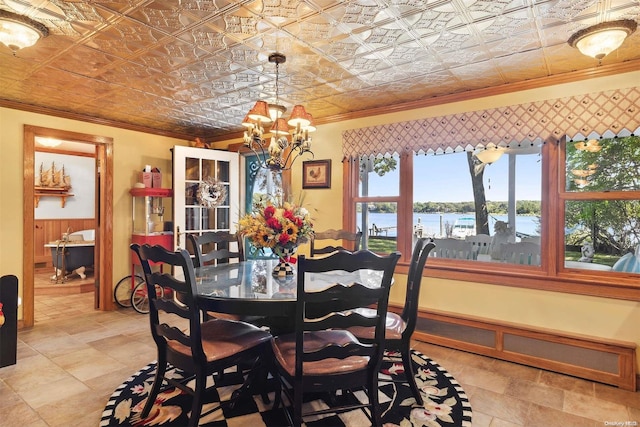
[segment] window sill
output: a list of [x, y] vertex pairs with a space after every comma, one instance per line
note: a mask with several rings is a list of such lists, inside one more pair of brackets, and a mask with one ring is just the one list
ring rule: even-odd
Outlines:
[[[517, 271], [512, 267], [504, 265], [481, 265], [486, 263], [466, 262], [459, 261], [455, 266], [443, 261], [429, 259], [423, 275], [428, 277], [524, 288], [625, 300], [640, 301], [640, 288], [638, 275], [595, 271], [591, 270], [577, 271], [577, 269], [563, 269], [554, 274], [548, 273], [539, 267], [525, 266], [519, 266]], [[404, 265], [398, 267], [397, 272], [406, 274], [408, 268]]]

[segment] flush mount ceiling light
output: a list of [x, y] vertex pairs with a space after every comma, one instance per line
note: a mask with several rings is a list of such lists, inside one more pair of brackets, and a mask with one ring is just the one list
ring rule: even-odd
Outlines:
[[4, 10], [0, 10], [0, 42], [6, 45], [15, 55], [18, 50], [23, 48], [32, 46], [41, 38], [46, 37], [49, 33], [48, 29], [44, 25], [25, 16]]
[[[248, 128], [244, 133], [244, 145], [253, 151], [259, 160], [262, 167], [277, 172], [290, 169], [297, 158], [304, 153], [314, 154], [310, 148], [311, 142], [310, 133], [316, 130], [312, 122], [312, 117], [302, 105], [295, 105], [288, 121], [281, 117], [287, 109], [279, 103], [279, 65], [286, 61], [286, 56], [278, 52], [270, 54], [268, 58], [269, 62], [274, 63], [276, 68], [275, 88], [276, 92], [275, 103], [271, 104], [261, 100], [256, 102], [241, 124]], [[272, 123], [270, 132], [272, 136], [269, 144], [263, 139], [264, 123]], [[287, 139], [291, 133], [291, 142]], [[289, 127], [295, 128], [290, 131]]]
[[636, 21], [628, 19], [614, 21], [601, 23], [581, 30], [571, 36], [568, 41], [569, 45], [576, 48], [585, 55], [601, 60], [607, 55], [621, 46], [625, 39], [636, 30], [637, 26]]
[[40, 145], [47, 147], [56, 147], [62, 143], [62, 141], [57, 139], [51, 138], [39, 137], [35, 137], [35, 141]]

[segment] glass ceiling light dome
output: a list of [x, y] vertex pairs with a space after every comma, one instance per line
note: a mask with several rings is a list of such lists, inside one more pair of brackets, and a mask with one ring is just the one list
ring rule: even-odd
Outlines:
[[0, 10], [0, 42], [6, 45], [15, 55], [18, 50], [32, 46], [41, 38], [46, 37], [49, 33], [48, 29], [44, 25], [25, 16], [4, 10]]
[[488, 147], [484, 149], [476, 150], [473, 155], [481, 162], [485, 164], [491, 164], [499, 160], [504, 153], [505, 152], [504, 148], [498, 146]]
[[572, 35], [568, 41], [569, 45], [576, 48], [585, 55], [601, 60], [607, 55], [620, 47], [626, 38], [636, 30], [637, 24], [634, 20], [624, 19], [615, 21], [601, 23], [581, 30]]

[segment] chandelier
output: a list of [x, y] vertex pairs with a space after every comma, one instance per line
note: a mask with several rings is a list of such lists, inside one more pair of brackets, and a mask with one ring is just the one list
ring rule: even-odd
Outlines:
[[[269, 63], [275, 63], [276, 69], [276, 77], [275, 81], [276, 97], [274, 104], [270, 104], [265, 101], [257, 101], [241, 124], [248, 129], [244, 132], [244, 146], [252, 150], [260, 162], [261, 167], [277, 172], [290, 169], [298, 157], [305, 153], [310, 153], [312, 157], [310, 133], [316, 130], [313, 124], [313, 118], [302, 105], [295, 105], [288, 121], [281, 117], [287, 109], [279, 103], [279, 65], [286, 61], [286, 56], [276, 52], [268, 56]], [[270, 132], [271, 138], [269, 144], [263, 137], [264, 131], [263, 124], [271, 124]]]
[[32, 46], [41, 38], [47, 36], [49, 32], [47, 28], [42, 24], [27, 17], [4, 10], [0, 10], [0, 42], [6, 45], [13, 52], [14, 56], [19, 49]]
[[625, 19], [615, 21], [605, 22], [581, 30], [571, 36], [568, 41], [569, 45], [576, 48], [585, 55], [600, 60], [613, 51], [619, 48], [627, 37], [637, 29], [637, 23], [633, 20]]

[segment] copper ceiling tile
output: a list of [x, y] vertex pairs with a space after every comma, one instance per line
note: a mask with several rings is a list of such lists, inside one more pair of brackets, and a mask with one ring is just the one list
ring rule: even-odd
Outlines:
[[[76, 112], [127, 125], [152, 126], [155, 131], [211, 137], [239, 132], [242, 118], [257, 99], [276, 101], [275, 66], [267, 61], [268, 54], [278, 50], [288, 57], [279, 68], [278, 100], [290, 110], [295, 103], [302, 103], [317, 119], [476, 89], [485, 88], [597, 67], [600, 63], [570, 47], [566, 41], [576, 31], [599, 22], [621, 18], [638, 19], [640, 7], [635, 0], [539, 0], [528, 2], [513, 0], [362, 1], [312, 0], [297, 1], [231, 0], [53, 0], [27, 4], [19, 0], [0, 0], [0, 9], [23, 13], [45, 24], [51, 35], [15, 55], [0, 44], [0, 99], [62, 111]], [[640, 59], [640, 32], [636, 32], [616, 51], [600, 61], [604, 65]]]

